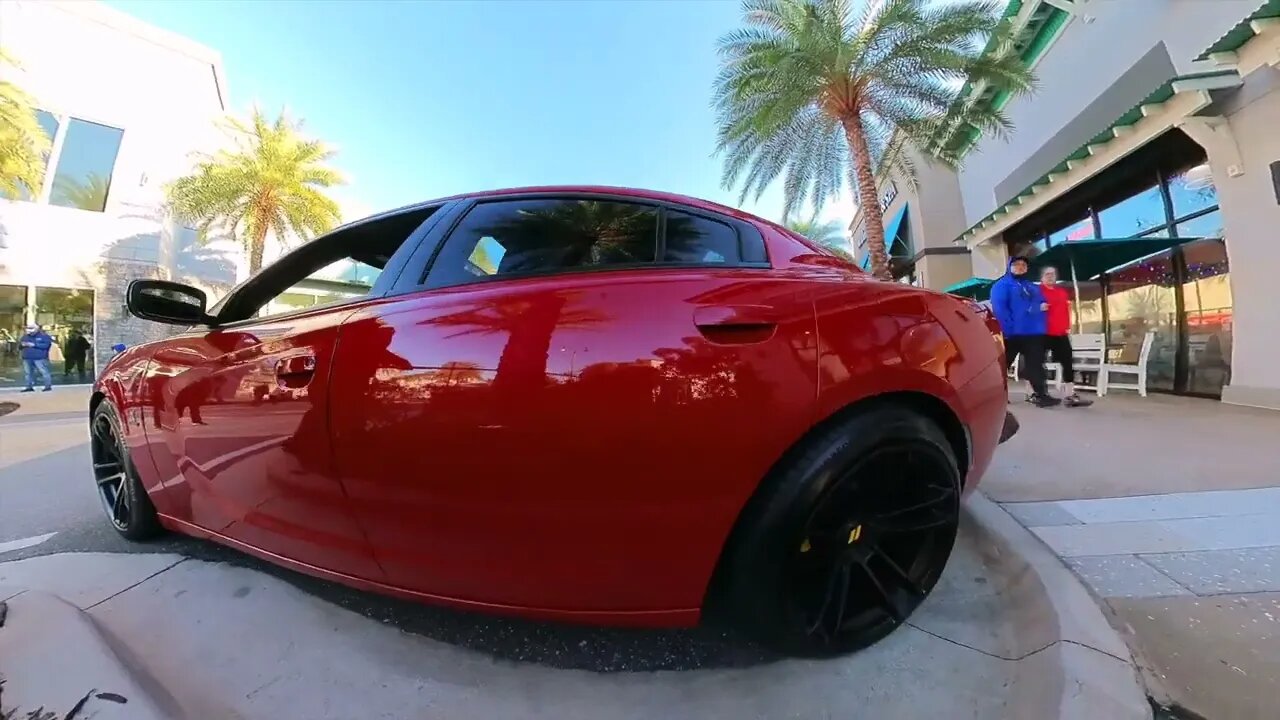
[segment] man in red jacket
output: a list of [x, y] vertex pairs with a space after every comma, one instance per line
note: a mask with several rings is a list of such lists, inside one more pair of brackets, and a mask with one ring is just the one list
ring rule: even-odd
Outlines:
[[1064, 392], [1062, 404], [1067, 407], [1081, 407], [1091, 405], [1092, 401], [1081, 398], [1075, 393], [1071, 343], [1069, 338], [1070, 324], [1070, 302], [1067, 289], [1057, 286], [1057, 270], [1051, 266], [1046, 266], [1041, 273], [1042, 292], [1047, 305], [1045, 346], [1046, 354], [1051, 357], [1053, 362], [1061, 365]]

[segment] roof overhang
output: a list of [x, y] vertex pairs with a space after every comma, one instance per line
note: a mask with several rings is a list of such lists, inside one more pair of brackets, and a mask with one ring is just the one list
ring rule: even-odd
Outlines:
[[1073, 188], [1102, 172], [1129, 154], [1207, 107], [1213, 101], [1208, 91], [1240, 85], [1240, 76], [1233, 71], [1222, 71], [1214, 74], [1175, 78], [1151, 93], [1144, 102], [1132, 109], [1038, 180], [998, 208], [955, 240], [971, 249], [999, 238], [1003, 232], [1053, 202]]

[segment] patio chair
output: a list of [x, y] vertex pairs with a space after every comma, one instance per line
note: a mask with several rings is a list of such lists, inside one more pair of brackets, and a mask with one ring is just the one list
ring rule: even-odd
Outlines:
[[[1110, 389], [1129, 389], [1136, 390], [1141, 397], [1147, 397], [1148, 362], [1154, 339], [1155, 332], [1147, 332], [1143, 337], [1140, 348], [1137, 354], [1136, 363], [1120, 362], [1104, 362], [1099, 366], [1097, 387], [1099, 396], [1105, 395]], [[1136, 375], [1137, 383], [1125, 383], [1112, 380], [1112, 376], [1117, 374], [1124, 375]], [[1127, 353], [1122, 353], [1122, 359]]]
[[[1071, 335], [1072, 357], [1075, 372], [1085, 378], [1084, 373], [1094, 373], [1100, 375], [1099, 368], [1105, 360], [1105, 336], [1100, 333], [1081, 333]], [[1046, 362], [1046, 379], [1049, 386], [1057, 388], [1067, 380], [1061, 376], [1061, 366], [1056, 363]], [[1097, 386], [1086, 382], [1077, 382], [1076, 389], [1092, 390], [1097, 391]]]

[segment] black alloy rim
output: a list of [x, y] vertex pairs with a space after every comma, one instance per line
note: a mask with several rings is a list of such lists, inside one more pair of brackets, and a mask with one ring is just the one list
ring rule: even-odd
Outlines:
[[883, 444], [847, 469], [819, 497], [792, 552], [787, 570], [792, 619], [818, 648], [829, 647], [833, 652], [868, 645], [904, 623], [938, 581], [950, 553], [958, 530], [960, 496], [950, 461], [941, 450], [923, 442], [908, 441]]
[[127, 478], [127, 465], [122, 444], [114, 425], [106, 415], [100, 415], [93, 423], [91, 435], [92, 458], [96, 485], [104, 510], [114, 526], [120, 530], [127, 530], [131, 519], [132, 510], [126, 486]]

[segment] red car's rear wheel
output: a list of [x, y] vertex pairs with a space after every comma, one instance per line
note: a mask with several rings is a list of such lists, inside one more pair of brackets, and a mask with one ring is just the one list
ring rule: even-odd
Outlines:
[[105, 512], [113, 527], [123, 536], [132, 540], [144, 540], [158, 535], [161, 531], [156, 511], [140, 481], [125, 444], [118, 415], [110, 402], [104, 401], [94, 411], [91, 422], [91, 451], [96, 488]]
[[904, 623], [937, 583], [952, 550], [959, 524], [960, 476], [953, 449], [935, 424], [905, 407], [877, 405], [834, 425], [806, 441], [764, 484], [748, 506], [727, 556], [728, 587], [722, 601], [739, 624], [779, 651], [794, 655], [827, 656], [856, 650], [876, 642]]

